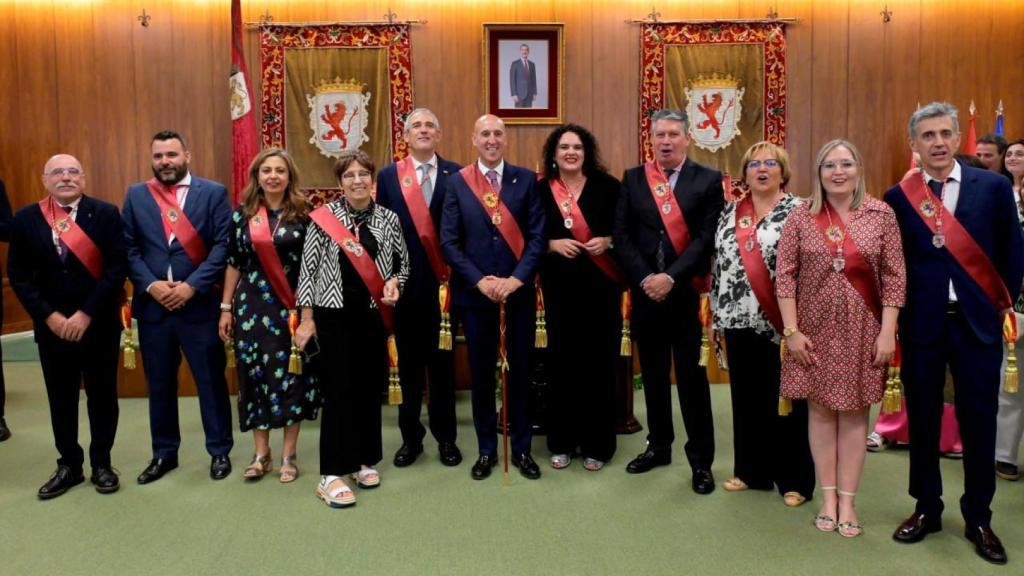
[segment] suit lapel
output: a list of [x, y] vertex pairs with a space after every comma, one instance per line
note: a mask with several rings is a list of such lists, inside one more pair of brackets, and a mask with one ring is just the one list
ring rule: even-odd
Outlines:
[[976, 182], [977, 178], [973, 175], [967, 174], [967, 171], [962, 169], [962, 176], [954, 215], [962, 224], [973, 213], [973, 205], [976, 200], [976, 195], [974, 192], [976, 189]]

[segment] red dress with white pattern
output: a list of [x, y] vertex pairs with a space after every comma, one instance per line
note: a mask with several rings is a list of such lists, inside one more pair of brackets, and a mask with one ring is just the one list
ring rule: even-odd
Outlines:
[[[812, 343], [812, 366], [804, 368], [787, 352], [782, 364], [781, 395], [790, 398], [807, 398], [832, 410], [857, 410], [881, 401], [888, 369], [873, 365], [874, 345], [881, 327], [863, 298], [854, 288], [844, 273], [833, 268], [833, 245], [827, 245], [809, 210], [809, 202], [795, 209], [786, 224], [778, 244], [776, 279], [776, 293], [779, 298], [796, 298], [799, 329]], [[905, 295], [905, 268], [900, 235], [895, 215], [888, 205], [871, 197], [865, 197], [858, 209], [850, 213], [846, 227], [846, 242], [853, 241], [872, 269], [883, 306], [903, 307]]]

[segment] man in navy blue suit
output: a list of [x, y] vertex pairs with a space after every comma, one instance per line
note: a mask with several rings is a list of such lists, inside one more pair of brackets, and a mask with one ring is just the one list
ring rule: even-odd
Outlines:
[[92, 472], [90, 479], [98, 492], [106, 494], [119, 490], [119, 480], [111, 465], [111, 452], [118, 424], [117, 367], [121, 329], [119, 311], [126, 273], [125, 247], [117, 207], [85, 195], [86, 176], [77, 158], [63, 153], [48, 159], [41, 179], [50, 195], [19, 210], [12, 222], [8, 272], [12, 288], [32, 319], [47, 395], [55, 444], [60, 456], [57, 469], [38, 492], [39, 499], [52, 499], [84, 481], [84, 452], [78, 441], [79, 389], [84, 382], [91, 437], [89, 456]]
[[530, 50], [528, 44], [522, 44], [520, 48], [521, 58], [513, 62], [510, 67], [510, 82], [511, 94], [516, 108], [529, 108], [533, 106], [533, 101], [537, 94], [536, 64], [528, 59]]
[[483, 480], [497, 463], [497, 419], [495, 411], [495, 366], [499, 341], [499, 303], [505, 303], [509, 373], [507, 396], [512, 448], [511, 463], [528, 479], [540, 478], [540, 469], [531, 457], [531, 433], [528, 410], [530, 352], [533, 344], [535, 304], [534, 279], [540, 259], [545, 249], [543, 208], [535, 188], [535, 172], [506, 163], [503, 158], [506, 141], [505, 127], [501, 118], [486, 114], [476, 121], [472, 140], [479, 156], [477, 162], [460, 170], [449, 181], [441, 224], [441, 245], [453, 272], [454, 303], [459, 309], [468, 346], [472, 386], [473, 417], [478, 440], [479, 456], [471, 471], [474, 479]]
[[911, 148], [921, 156], [922, 172], [911, 174], [884, 194], [899, 220], [907, 266], [907, 302], [900, 316], [900, 334], [903, 356], [902, 379], [905, 387], [910, 437], [910, 493], [917, 501], [916, 510], [892, 535], [897, 542], [914, 543], [941, 529], [942, 489], [938, 451], [946, 365], [951, 370], [955, 389], [955, 406], [963, 443], [965, 484], [960, 506], [965, 522], [965, 534], [985, 560], [1000, 564], [1007, 562], [1005, 550], [991, 528], [991, 502], [995, 491], [994, 458], [1004, 315], [1019, 291], [1024, 273], [1024, 246], [1010, 182], [998, 174], [961, 165], [953, 159], [960, 142], [957, 110], [947, 103], [931, 103], [911, 115], [908, 129]]
[[148, 386], [153, 459], [137, 479], [141, 485], [157, 480], [177, 466], [180, 435], [178, 416], [177, 375], [183, 350], [197, 386], [207, 451], [212, 455], [210, 474], [215, 481], [231, 474], [229, 453], [233, 445], [230, 406], [225, 376], [226, 358], [217, 330], [221, 282], [226, 261], [230, 213], [226, 189], [221, 184], [193, 176], [189, 171], [190, 153], [182, 136], [170, 130], [155, 134], [151, 144], [151, 161], [154, 179], [130, 186], [122, 209], [131, 281], [134, 285], [133, 314], [138, 320], [140, 348]]
[[426, 431], [420, 420], [423, 395], [428, 377], [430, 390], [428, 409], [430, 430], [437, 442], [441, 463], [456, 467], [463, 459], [456, 443], [456, 430], [453, 353], [439, 348], [439, 330], [442, 314], [438, 288], [449, 279], [450, 271], [441, 253], [439, 230], [448, 180], [462, 167], [441, 157], [435, 152], [442, 138], [441, 124], [435, 114], [424, 107], [411, 112], [405, 122], [404, 139], [410, 150], [410, 157], [381, 169], [377, 179], [377, 203], [396, 212], [399, 218], [410, 256], [410, 273], [401, 298], [395, 309], [395, 326], [403, 401], [399, 408], [399, 426], [404, 442], [394, 456], [395, 467], [410, 466], [422, 451]]

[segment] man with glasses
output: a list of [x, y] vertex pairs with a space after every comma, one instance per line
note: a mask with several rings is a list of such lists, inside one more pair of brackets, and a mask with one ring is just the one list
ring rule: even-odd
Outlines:
[[685, 111], [667, 109], [656, 112], [651, 119], [652, 161], [625, 171], [613, 232], [615, 252], [629, 280], [633, 295], [633, 334], [638, 346], [648, 418], [647, 448], [627, 465], [627, 472], [637, 474], [671, 463], [671, 449], [674, 438], [669, 370], [674, 359], [679, 404], [688, 438], [685, 450], [692, 473], [692, 489], [699, 494], [709, 494], [716, 488], [711, 471], [715, 448], [709, 384], [705, 369], [698, 364], [702, 330], [699, 318], [699, 292], [709, 271], [718, 219], [725, 203], [721, 174], [688, 158], [689, 124]]
[[87, 178], [77, 158], [62, 153], [47, 160], [41, 180], [49, 196], [19, 210], [12, 222], [8, 269], [10, 285], [32, 319], [48, 401], [55, 444], [60, 456], [56, 471], [38, 491], [39, 499], [53, 499], [84, 481], [84, 451], [78, 443], [79, 389], [84, 382], [91, 437], [89, 456], [92, 472], [90, 479], [99, 493], [117, 492], [120, 482], [111, 465], [111, 452], [118, 424], [117, 369], [121, 328], [119, 310], [126, 273], [125, 246], [117, 207], [84, 195]]
[[190, 153], [181, 134], [165, 130], [152, 137], [150, 161], [154, 178], [130, 186], [124, 203], [123, 216], [131, 278], [134, 288], [132, 311], [139, 324], [139, 341], [149, 394], [153, 459], [136, 480], [141, 484], [152, 483], [177, 466], [180, 435], [178, 415], [177, 376], [183, 350], [198, 390], [207, 451], [211, 456], [210, 477], [217, 481], [231, 474], [229, 453], [233, 445], [230, 404], [225, 376], [226, 356], [218, 334], [220, 284], [226, 263], [230, 214], [226, 188], [222, 184], [193, 176], [189, 171]]
[[914, 543], [942, 529], [942, 484], [939, 461], [940, 426], [947, 363], [953, 378], [956, 410], [963, 444], [964, 492], [959, 505], [966, 524], [965, 534], [981, 557], [995, 564], [1007, 563], [1006, 551], [991, 527], [991, 502], [995, 493], [994, 458], [1004, 322], [1019, 291], [1024, 273], [1024, 246], [1010, 182], [997, 174], [959, 164], [953, 159], [960, 143], [957, 109], [946, 103], [934, 102], [915, 111], [908, 124], [909, 144], [921, 159], [921, 169], [885, 193], [884, 200], [892, 206], [900, 226], [906, 259], [908, 300], [899, 317], [902, 352], [902, 380], [905, 389], [910, 438], [910, 495], [916, 499], [916, 510], [892, 534], [897, 542]]

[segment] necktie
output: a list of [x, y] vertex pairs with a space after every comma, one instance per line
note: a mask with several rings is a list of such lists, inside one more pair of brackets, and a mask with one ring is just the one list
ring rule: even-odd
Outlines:
[[430, 165], [426, 164], [422, 164], [418, 167], [421, 173], [421, 189], [427, 205], [429, 206], [431, 202], [433, 190], [433, 185], [429, 174]]
[[929, 187], [935, 196], [941, 200], [942, 196], [943, 181], [933, 179], [928, 182]]
[[[68, 252], [68, 248], [65, 242], [58, 236], [58, 240], [59, 256], [62, 262], [66, 260]], [[71, 206], [62, 206], [61, 208], [67, 216], [71, 214], [72, 208]]]
[[[664, 241], [664, 236], [661, 236], [658, 243], [657, 250], [655, 255], [658, 272], [662, 272], [665, 270]], [[674, 168], [665, 170], [666, 179], [671, 184], [670, 180], [672, 176], [676, 171]]]
[[498, 173], [494, 170], [487, 170], [486, 177], [489, 182], [492, 189], [495, 193], [500, 193], [500, 186], [498, 180]]

